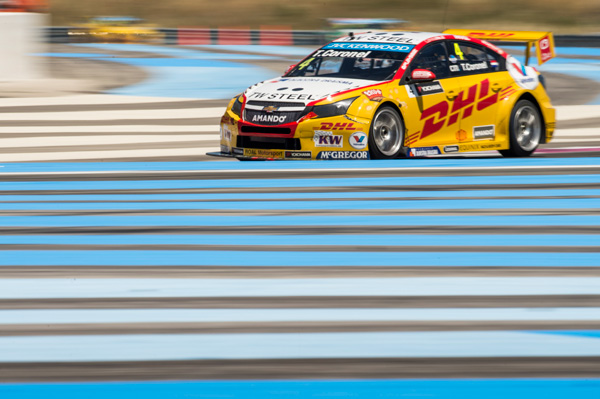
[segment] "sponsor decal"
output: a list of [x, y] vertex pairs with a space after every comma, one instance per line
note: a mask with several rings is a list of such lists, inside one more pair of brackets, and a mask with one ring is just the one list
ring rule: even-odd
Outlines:
[[510, 75], [514, 79], [518, 86], [528, 90], [533, 90], [537, 87], [539, 83], [539, 79], [537, 74], [533, 68], [523, 66], [516, 58], [510, 56], [507, 60], [507, 69]]
[[459, 150], [459, 146], [457, 145], [450, 145], [448, 146], [443, 147], [444, 153], [451, 153], [458, 152]]
[[489, 78], [478, 83], [459, 93], [457, 97], [451, 102], [444, 100], [431, 106], [423, 110], [420, 118], [424, 123], [422, 131], [416, 132], [409, 135], [408, 140], [409, 145], [419, 140], [427, 137], [441, 131], [443, 127], [450, 127], [458, 122], [459, 119], [466, 119], [470, 117], [474, 111], [481, 111], [497, 103], [498, 101], [498, 92], [491, 92]]
[[[469, 36], [476, 37], [486, 37], [486, 36], [491, 39], [496, 38], [507, 38], [515, 35], [513, 34], [515, 33], [499, 32], [471, 32], [467, 35]], [[454, 36], [457, 37], [459, 36]]]
[[476, 140], [491, 140], [495, 139], [495, 126], [493, 125], [488, 125], [486, 126], [477, 126], [473, 127], [473, 139]]
[[285, 122], [286, 120], [286, 116], [284, 115], [266, 114], [256, 114], [251, 117], [251, 122], [255, 123], [262, 122], [278, 123], [281, 124]]
[[230, 148], [228, 146], [224, 145], [220, 145], [220, 149], [221, 153], [223, 153], [230, 154], [231, 152]]
[[331, 122], [322, 122], [320, 126], [319, 130], [341, 130], [350, 131], [357, 130], [357, 129], [354, 124], [355, 123], [335, 123], [335, 124]]
[[441, 153], [440, 149], [437, 147], [422, 147], [420, 148], [412, 148], [410, 151], [409, 156], [412, 157], [417, 157], [435, 155], [440, 155]]
[[539, 40], [538, 43], [538, 47], [540, 54], [542, 62], [545, 62], [552, 58], [552, 52], [550, 48], [550, 41], [549, 36], [545, 36], [545, 37]]
[[462, 129], [459, 129], [456, 134], [456, 139], [460, 142], [465, 141], [468, 139], [468, 135], [466, 131]]
[[412, 72], [412, 73], [411, 77], [415, 79], [435, 79], [435, 74], [432, 72], [428, 70], [417, 69]]
[[317, 159], [332, 159], [336, 160], [355, 159], [369, 159], [370, 157], [368, 151], [323, 151], [318, 153]]
[[[360, 42], [364, 41], [369, 42], [394, 43], [413, 44], [413, 39], [402, 35], [389, 35], [385, 33], [381, 34], [370, 34], [356, 35], [352, 37], [343, 37], [330, 44], [345, 42]], [[366, 44], [379, 44], [377, 43], [363, 43]]]
[[430, 83], [421, 83], [415, 84], [416, 89], [417, 91], [421, 96], [426, 95], [434, 94], [443, 93], [444, 91], [440, 83], [438, 82], [434, 82]]
[[255, 149], [250, 149], [246, 148], [243, 152], [243, 155], [249, 157], [272, 158], [283, 158], [284, 156], [284, 151], [282, 150], [277, 150]]
[[285, 158], [300, 159], [311, 159], [312, 157], [312, 152], [308, 151], [285, 151]]
[[488, 65], [486, 61], [482, 61], [482, 62], [472, 64], [470, 63], [461, 63], [461, 66], [464, 71], [472, 71], [483, 70], [488, 69]]
[[[362, 43], [358, 42], [348, 43], [338, 42], [334, 42], [322, 48], [324, 50], [332, 49], [341, 50], [359, 50], [378, 51], [401, 52], [407, 53], [413, 49], [415, 45], [401, 44], [373, 43]], [[357, 56], [351, 55], [351, 57], [361, 58]], [[318, 56], [324, 56], [323, 54]]]
[[366, 149], [368, 141], [367, 136], [364, 132], [354, 132], [349, 138], [349, 144], [354, 148], [358, 150]]
[[220, 132], [221, 134], [221, 139], [230, 143], [232, 135], [229, 125], [225, 124], [224, 124], [222, 125], [221, 126]]
[[370, 99], [368, 100], [380, 102], [383, 98], [382, 91], [378, 89], [371, 89], [363, 92], [364, 95]]
[[315, 130], [313, 138], [315, 147], [343, 147], [343, 135], [333, 135], [333, 131], [329, 131]]
[[501, 148], [501, 144], [499, 143], [490, 143], [488, 144], [481, 144], [479, 145], [480, 149], [485, 150], [493, 150]]
[[244, 155], [244, 149], [242, 148], [235, 148], [235, 147], [232, 149], [232, 153], [236, 155]]
[[400, 69], [405, 70], [410, 63], [418, 52], [416, 49], [413, 49], [408, 55], [402, 64]]
[[485, 144], [481, 143], [483, 144], [464, 144], [459, 146], [460, 152], [478, 151], [485, 150], [494, 150], [501, 149], [502, 145], [499, 143], [489, 143]]
[[249, 94], [249, 98], [254, 100], [258, 99], [267, 100], [294, 100], [311, 101], [319, 99], [316, 96], [308, 94], [297, 94], [275, 93], [254, 92]]
[[315, 52], [314, 57], [331, 57], [354, 58], [363, 58], [368, 57], [371, 51], [341, 51], [330, 49], [332, 50], [326, 50], [325, 48]]

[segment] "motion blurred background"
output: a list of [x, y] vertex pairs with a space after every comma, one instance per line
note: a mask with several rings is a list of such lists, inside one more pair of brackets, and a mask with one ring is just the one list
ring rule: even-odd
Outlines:
[[[49, 0], [0, 0], [0, 141], [0, 399], [59, 398], [167, 399], [200, 398], [368, 398], [531, 399], [600, 398], [600, 43], [600, 2], [596, 0], [307, 0], [300, 2], [265, 0]], [[543, 146], [531, 159], [501, 159], [496, 152], [448, 159], [410, 159], [376, 162], [250, 163], [208, 158], [204, 153], [219, 150], [219, 121], [230, 98], [252, 83], [277, 76], [351, 23], [358, 27], [440, 31], [447, 28], [554, 31], [558, 57], [540, 67], [558, 111], [558, 130], [552, 143]], [[44, 12], [15, 36], [2, 13]], [[523, 46], [509, 51], [522, 58]]]

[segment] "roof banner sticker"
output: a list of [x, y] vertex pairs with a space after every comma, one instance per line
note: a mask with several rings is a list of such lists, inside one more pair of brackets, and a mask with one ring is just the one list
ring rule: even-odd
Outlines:
[[352, 50], [359, 50], [382, 51], [399, 52], [406, 53], [410, 52], [414, 47], [414, 45], [403, 44], [373, 43], [347, 42], [333, 42], [322, 48], [325, 49]]

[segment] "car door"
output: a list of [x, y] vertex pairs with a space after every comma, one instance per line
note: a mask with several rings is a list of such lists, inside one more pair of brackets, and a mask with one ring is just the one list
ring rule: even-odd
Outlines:
[[[502, 140], [501, 134], [497, 129], [499, 114], [499, 91], [511, 84], [506, 73], [502, 73], [505, 68], [504, 59], [485, 47], [475, 43], [457, 40], [448, 42], [449, 57], [451, 74], [460, 78], [461, 90], [455, 98], [449, 115], [448, 126], [460, 126], [459, 142], [463, 143], [474, 142], [481, 144], [486, 142]], [[478, 145], [472, 149], [480, 149]]]
[[[416, 55], [400, 83], [408, 93], [407, 106], [403, 115], [405, 119], [406, 127], [405, 145], [412, 147], [432, 147], [445, 144], [453, 144], [457, 142], [456, 136], [459, 129], [458, 125], [454, 126], [447, 126], [448, 117], [454, 99], [461, 89], [461, 78], [450, 75], [449, 62], [445, 41], [438, 41], [427, 45]], [[411, 73], [417, 69], [424, 69], [433, 72], [436, 76], [435, 80], [427, 82], [417, 82], [411, 80]], [[415, 155], [432, 155], [437, 149], [431, 148], [427, 154], [412, 154]]]

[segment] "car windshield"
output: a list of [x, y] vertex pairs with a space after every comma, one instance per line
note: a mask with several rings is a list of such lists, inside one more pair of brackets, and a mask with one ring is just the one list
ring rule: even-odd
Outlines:
[[356, 51], [336, 50], [326, 49], [327, 46], [312, 54], [295, 67], [284, 76], [289, 77], [300, 77], [313, 76], [384, 81], [392, 79], [407, 55], [405, 52], [379, 51]]

